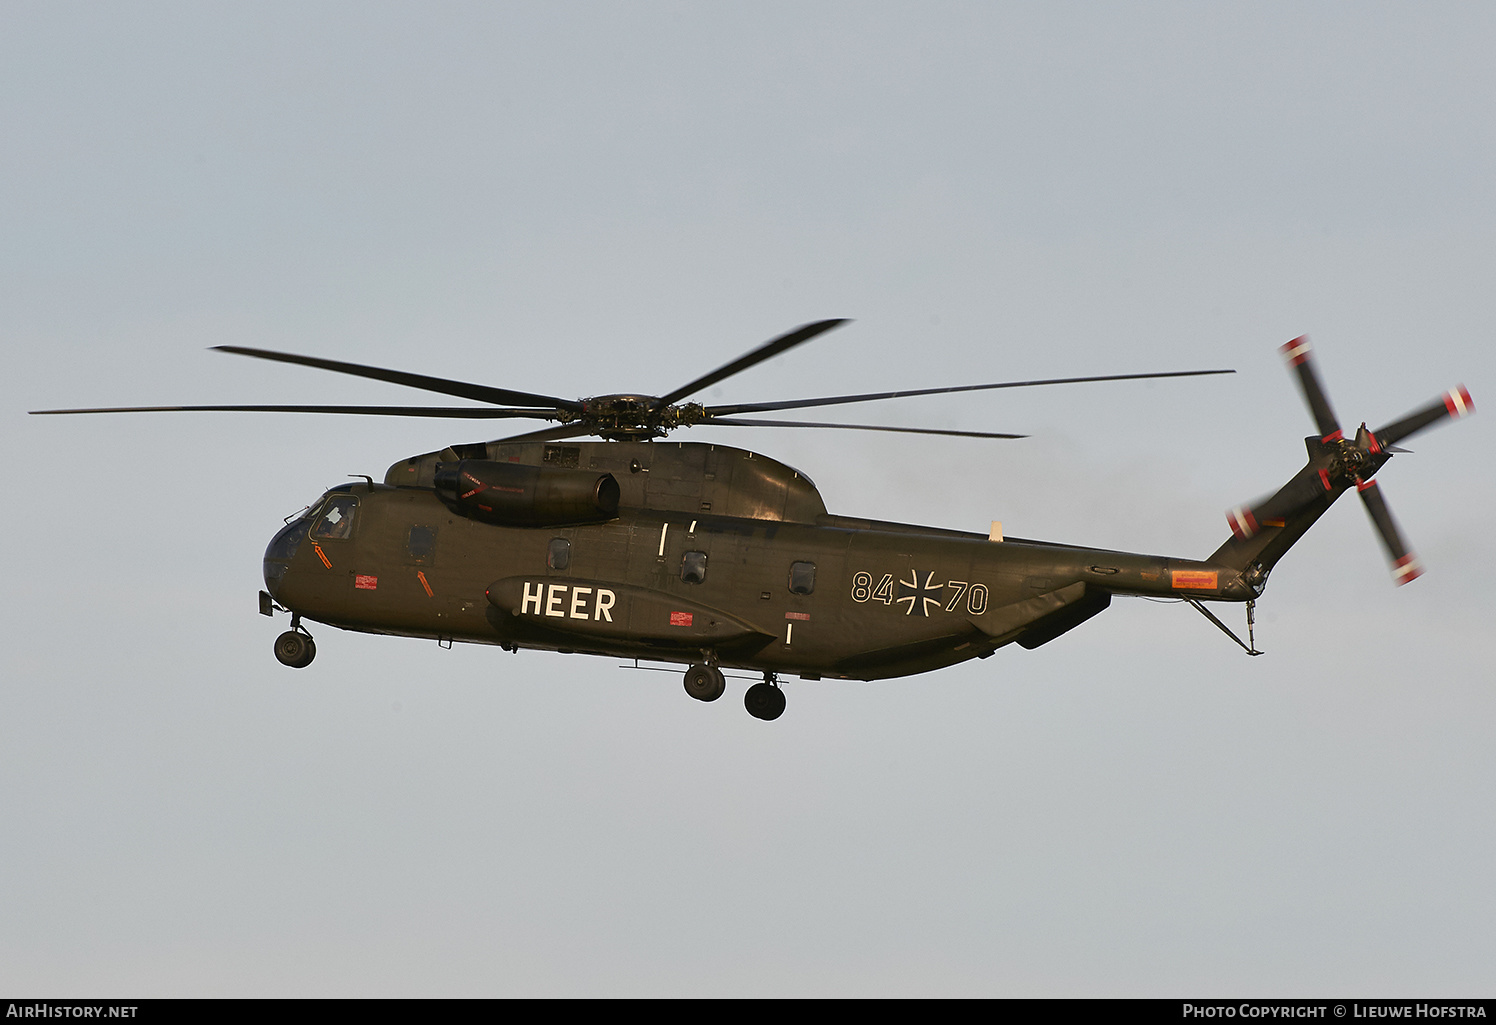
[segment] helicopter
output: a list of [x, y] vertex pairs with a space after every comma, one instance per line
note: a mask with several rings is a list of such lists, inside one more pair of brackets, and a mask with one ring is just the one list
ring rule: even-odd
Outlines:
[[[1321, 386], [1305, 336], [1283, 346], [1319, 433], [1305, 439], [1307, 463], [1277, 492], [1226, 513], [1231, 535], [1204, 560], [1139, 554], [1004, 536], [999, 522], [986, 534], [830, 514], [810, 477], [784, 463], [742, 448], [664, 440], [671, 432], [699, 425], [857, 430], [994, 439], [1021, 438], [1016, 434], [760, 419], [753, 414], [917, 396], [1037, 386], [1227, 374], [1229, 369], [1060, 378], [708, 406], [686, 398], [847, 322], [831, 318], [803, 325], [664, 395], [616, 394], [570, 399], [270, 350], [217, 345], [226, 353], [317, 368], [485, 403], [476, 406], [228, 405], [40, 410], [38, 414], [194, 411], [284, 412], [553, 421], [553, 426], [484, 443], [460, 444], [396, 461], [383, 477], [333, 487], [278, 529], [264, 553], [260, 613], [290, 613], [290, 625], [274, 642], [274, 657], [285, 666], [305, 669], [317, 655], [307, 621], [356, 632], [595, 655], [682, 666], [686, 694], [705, 703], [722, 697], [730, 669], [762, 676], [744, 692], [744, 707], [759, 720], [776, 720], [786, 708], [783, 678], [872, 680], [913, 675], [988, 656], [1012, 642], [1032, 650], [1104, 612], [1115, 595], [1185, 600], [1254, 656], [1254, 608], [1276, 563], [1341, 495], [1355, 487], [1387, 552], [1396, 584], [1406, 584], [1421, 572], [1373, 478], [1406, 438], [1440, 421], [1473, 413], [1473, 401], [1463, 385], [1380, 429], [1345, 435]], [[1245, 603], [1248, 639], [1244, 642], [1203, 603]]]

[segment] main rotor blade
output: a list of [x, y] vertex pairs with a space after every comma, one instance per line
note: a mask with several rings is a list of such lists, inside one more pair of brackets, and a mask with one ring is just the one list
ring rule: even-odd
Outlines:
[[559, 440], [582, 436], [595, 433], [595, 429], [584, 423], [572, 423], [543, 429], [519, 435], [496, 439], [496, 443], [512, 443]]
[[1399, 420], [1387, 425], [1374, 433], [1379, 445], [1385, 448], [1447, 417], [1459, 418], [1474, 412], [1473, 400], [1463, 385], [1447, 392], [1439, 399]]
[[215, 350], [257, 358], [301, 365], [398, 384], [433, 392], [467, 398], [499, 405], [549, 406], [579, 412], [583, 406], [579, 401], [432, 377], [412, 373], [280, 352], [236, 346], [214, 346]]
[[1341, 429], [1318, 377], [1310, 357], [1311, 349], [1307, 336], [1300, 336], [1283, 345], [1280, 350], [1296, 372], [1304, 395], [1322, 439], [1330, 440], [1341, 436]]
[[810, 407], [928, 395], [1037, 386], [1114, 381], [1231, 374], [1234, 370], [1212, 370], [1111, 375], [1004, 382], [999, 383], [860, 394], [775, 402], [738, 404], [708, 407], [707, 412], [711, 415], [733, 415], [741, 413]]
[[1422, 569], [1418, 560], [1407, 548], [1376, 482], [1376, 480], [1358, 483], [1358, 492], [1377, 530], [1392, 563], [1394, 579], [1399, 586], [1405, 584], [1421, 575]]
[[465, 419], [492, 419], [517, 418], [555, 419], [559, 411], [552, 409], [517, 409], [474, 407], [439, 407], [360, 405], [197, 405], [193, 406], [175, 406], [63, 409], [30, 411], [34, 415], [203, 411], [343, 414]]
[[742, 420], [715, 417], [702, 421], [700, 425], [718, 425], [797, 428], [845, 429], [899, 433], [997, 439], [1018, 439], [1028, 437], [1019, 434], [909, 428], [868, 425], [767, 420]]
[[760, 346], [734, 361], [663, 396], [658, 400], [661, 405], [669, 405], [684, 397], [723, 380], [847, 322], [846, 317], [810, 323], [787, 333]]

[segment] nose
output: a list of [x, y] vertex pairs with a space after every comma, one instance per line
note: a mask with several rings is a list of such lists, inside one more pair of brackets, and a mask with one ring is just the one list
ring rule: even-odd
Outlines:
[[303, 518], [285, 526], [275, 534], [266, 549], [263, 564], [263, 573], [267, 591], [275, 598], [279, 598], [279, 587], [301, 542], [305, 538], [307, 530], [307, 521]]

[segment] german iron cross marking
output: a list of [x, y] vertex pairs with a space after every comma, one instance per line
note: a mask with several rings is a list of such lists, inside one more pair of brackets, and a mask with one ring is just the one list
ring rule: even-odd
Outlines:
[[933, 583], [933, 572], [928, 572], [922, 585], [920, 582], [917, 571], [911, 570], [911, 577], [909, 581], [899, 580], [899, 593], [895, 600], [901, 603], [907, 602], [906, 616], [914, 614], [916, 610], [922, 616], [928, 618], [930, 614], [930, 606], [940, 609], [942, 605], [940, 595], [944, 588], [943, 584], [938, 585]]

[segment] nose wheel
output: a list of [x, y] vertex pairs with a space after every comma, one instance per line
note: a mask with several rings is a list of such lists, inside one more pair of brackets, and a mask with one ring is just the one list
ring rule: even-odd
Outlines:
[[300, 669], [310, 665], [316, 654], [315, 643], [310, 635], [294, 628], [285, 632], [276, 639], [274, 646], [274, 653], [277, 660], [288, 667]]

